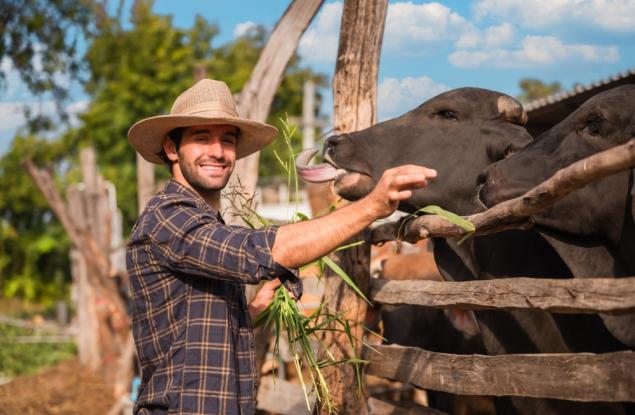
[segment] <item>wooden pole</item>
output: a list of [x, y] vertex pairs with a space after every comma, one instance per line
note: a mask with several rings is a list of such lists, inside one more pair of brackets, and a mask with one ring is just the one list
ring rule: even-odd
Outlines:
[[[339, 48], [333, 85], [334, 107], [334, 127], [339, 132], [350, 132], [369, 127], [376, 121], [376, 96], [378, 69], [387, 5], [387, 0], [378, 1], [370, 0], [345, 0], [341, 24]], [[364, 414], [368, 413], [365, 395], [357, 386], [355, 369], [352, 365], [330, 365], [323, 369], [334, 404], [338, 412], [344, 414]], [[365, 317], [367, 304], [334, 273], [329, 272], [324, 278], [325, 289], [324, 302], [329, 311], [345, 312], [344, 317], [350, 321], [353, 336], [361, 341], [364, 334], [363, 324]], [[367, 292], [370, 278], [369, 266], [370, 244], [366, 243], [362, 246], [335, 254], [333, 259], [347, 272], [363, 292]], [[361, 355], [362, 347], [361, 343], [351, 345], [346, 334], [337, 332], [324, 332], [322, 342], [336, 360], [344, 360]], [[368, 232], [359, 235], [356, 239], [369, 239]], [[323, 407], [320, 412], [326, 413]]]
[[139, 214], [143, 211], [150, 198], [154, 195], [155, 189], [155, 184], [154, 165], [146, 160], [138, 153], [136, 153], [137, 183], [138, 209]]

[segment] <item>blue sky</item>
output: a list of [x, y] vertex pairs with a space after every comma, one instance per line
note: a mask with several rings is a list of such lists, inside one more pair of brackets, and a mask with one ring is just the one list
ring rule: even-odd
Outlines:
[[[518, 81], [523, 78], [537, 78], [547, 82], [559, 81], [566, 90], [578, 83], [585, 84], [608, 77], [635, 66], [635, 0], [472, 0], [468, 1], [412, 2], [390, 1], [387, 18], [380, 66], [378, 104], [380, 121], [405, 112], [431, 97], [446, 90], [464, 86], [476, 86], [500, 91], [512, 95], [519, 94]], [[190, 27], [197, 13], [218, 24], [221, 32], [215, 39], [216, 45], [223, 44], [256, 24], [272, 28], [289, 3], [281, 0], [234, 0], [230, 2], [215, 0], [156, 0], [154, 10], [162, 14], [171, 14], [177, 26]], [[299, 50], [304, 64], [331, 77], [333, 73], [342, 5], [342, 1], [326, 1], [303, 37]], [[5, 151], [22, 121], [18, 107], [25, 103], [34, 106], [36, 111], [51, 112], [54, 106], [45, 98], [33, 98], [14, 73], [9, 72], [8, 88], [0, 93], [0, 152]], [[82, 111], [86, 104], [86, 98], [79, 85], [71, 84], [72, 98], [68, 104], [72, 112]], [[323, 90], [326, 98], [322, 111], [330, 115], [330, 90]], [[3, 61], [0, 65], [10, 71], [9, 62]]]

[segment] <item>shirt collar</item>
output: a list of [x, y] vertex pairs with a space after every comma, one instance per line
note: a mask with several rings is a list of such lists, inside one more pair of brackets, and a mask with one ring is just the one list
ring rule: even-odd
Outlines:
[[212, 211], [215, 216], [222, 220], [220, 213], [213, 207], [206, 202], [199, 193], [189, 188], [172, 178], [168, 183], [165, 188], [165, 193], [178, 193], [183, 195], [187, 197], [196, 203], [196, 206], [202, 209], [208, 209]]

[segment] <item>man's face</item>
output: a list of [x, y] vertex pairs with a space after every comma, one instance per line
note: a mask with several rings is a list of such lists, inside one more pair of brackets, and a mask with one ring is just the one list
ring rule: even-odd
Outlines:
[[175, 169], [175, 175], [179, 175], [176, 170], [180, 170], [182, 177], [196, 190], [202, 193], [216, 192], [224, 188], [228, 181], [236, 160], [236, 147], [238, 131], [237, 127], [229, 125], [203, 125], [185, 128], [179, 148], [175, 155], [171, 155], [167, 152], [169, 157], [177, 156], [178, 164]]

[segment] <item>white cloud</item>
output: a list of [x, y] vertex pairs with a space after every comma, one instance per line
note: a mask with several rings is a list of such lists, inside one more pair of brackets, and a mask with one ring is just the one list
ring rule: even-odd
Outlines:
[[390, 78], [384, 79], [380, 84], [378, 90], [378, 119], [381, 121], [399, 116], [416, 107], [427, 100], [451, 88], [443, 84], [436, 83], [429, 77], [425, 76], [415, 78], [411, 77], [407, 77], [402, 79]]
[[311, 27], [305, 32], [301, 39], [299, 46], [299, 52], [303, 59], [308, 62], [335, 62], [337, 56], [337, 52], [339, 39], [339, 33], [343, 4], [339, 2], [325, 4], [322, 8]]
[[256, 28], [258, 25], [255, 23], [251, 21], [247, 21], [245, 22], [239, 23], [234, 27], [233, 32], [233, 36], [234, 38], [238, 38], [243, 36], [249, 34], [249, 32]]
[[474, 6], [476, 18], [489, 17], [494, 17], [518, 23], [531, 29], [552, 27], [558, 25], [574, 24], [589, 27], [597, 27], [612, 32], [635, 32], [635, 1], [631, 0], [478, 0]]
[[515, 33], [514, 27], [508, 23], [504, 23], [497, 26], [492, 26], [486, 29], [483, 36], [483, 42], [486, 48], [496, 48], [510, 43], [513, 41]]
[[[390, 3], [387, 12], [382, 49], [383, 53], [403, 52], [409, 55], [418, 54], [431, 44], [449, 42], [456, 40], [464, 34], [477, 31], [472, 24], [449, 8], [439, 3], [414, 4], [409, 2]], [[339, 38], [339, 31], [343, 7], [341, 2], [325, 4], [311, 27], [306, 31], [301, 40], [299, 49], [304, 60], [311, 62], [335, 62]]]
[[384, 46], [389, 49], [408, 50], [420, 43], [444, 42], [458, 38], [462, 34], [473, 29], [472, 25], [464, 18], [446, 6], [435, 2], [420, 4], [407, 2], [390, 4], [387, 13], [384, 40]]
[[554, 36], [526, 36], [521, 43], [520, 48], [515, 50], [508, 50], [498, 48], [474, 51], [460, 50], [450, 54], [449, 59], [450, 63], [460, 68], [495, 67], [499, 68], [549, 65], [569, 60], [579, 60], [598, 63], [613, 63], [619, 61], [619, 53], [617, 47], [580, 44], [566, 44]]
[[504, 23], [503, 24], [489, 27], [482, 31], [481, 31], [474, 27], [471, 27], [460, 36], [455, 43], [455, 47], [459, 49], [470, 49], [480, 47], [488, 49], [500, 47], [513, 42], [515, 37], [515, 29], [510, 23]]

